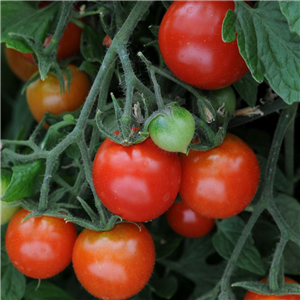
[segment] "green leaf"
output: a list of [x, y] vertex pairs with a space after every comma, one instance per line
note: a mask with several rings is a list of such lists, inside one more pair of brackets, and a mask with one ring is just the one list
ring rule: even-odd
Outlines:
[[89, 74], [94, 77], [96, 77], [98, 73], [100, 66], [96, 64], [85, 61], [83, 61], [79, 68], [78, 69], [78, 70], [83, 71]]
[[284, 261], [284, 267], [285, 271], [287, 274], [296, 275], [300, 275], [300, 246], [291, 241], [289, 241], [286, 245], [283, 253]]
[[25, 197], [31, 196], [38, 192], [42, 183], [45, 167], [44, 163], [40, 160], [25, 164], [12, 167], [13, 174], [9, 185], [5, 192], [4, 197], [3, 195], [2, 201], [10, 202], [15, 200], [19, 200]]
[[252, 107], [255, 106], [257, 100], [257, 96], [258, 88], [259, 83], [254, 80], [250, 73], [247, 73], [244, 77], [235, 83], [233, 85], [236, 90], [241, 97], [248, 105]]
[[21, 300], [25, 292], [26, 283], [25, 276], [16, 269], [8, 258], [5, 247], [5, 238], [6, 226], [1, 226], [1, 300]]
[[20, 37], [30, 38], [43, 44], [47, 34], [47, 32], [59, 8], [59, 4], [53, 3], [42, 10], [36, 9], [27, 1], [1, 1], [1, 23], [2, 29], [1, 42], [6, 42], [7, 46], [26, 53], [32, 52], [31, 47], [22, 39]]
[[270, 291], [269, 287], [266, 283], [258, 282], [246, 281], [244, 282], [239, 282], [232, 284], [232, 286], [237, 287], [242, 287], [248, 290], [255, 292], [255, 293], [271, 295], [285, 295], [296, 294], [300, 294], [300, 285], [288, 283], [283, 285], [280, 291], [275, 291], [277, 292]]
[[95, 31], [90, 27], [86, 25], [85, 24], [82, 36], [81, 48], [81, 52], [87, 62], [97, 62], [101, 63], [103, 59], [104, 55], [104, 46], [102, 45], [102, 41], [103, 37], [100, 37], [98, 32]]
[[[217, 233], [213, 236], [213, 244], [218, 253], [225, 259], [229, 259], [242, 233], [243, 229], [245, 225], [244, 221], [240, 217], [236, 216], [231, 218], [225, 219], [218, 223], [218, 229]], [[266, 271], [260, 254], [254, 244], [254, 242], [251, 236], [249, 236], [244, 246], [240, 256], [237, 262], [237, 266], [241, 268], [260, 275], [265, 275]]]
[[[253, 9], [244, 3], [237, 1], [235, 4], [236, 8], [235, 12], [237, 16], [235, 27], [238, 33], [237, 38], [239, 49], [242, 56], [245, 60], [255, 80], [261, 83], [265, 76], [271, 87], [286, 103], [290, 104], [300, 101], [300, 88], [299, 84], [300, 78], [300, 38], [297, 34], [290, 32], [288, 22], [281, 12], [277, 1], [260, 1], [258, 8]], [[232, 22], [224, 22], [223, 33], [232, 30]]]
[[296, 234], [300, 235], [300, 203], [294, 198], [290, 196], [284, 194], [280, 194], [275, 198], [275, 202], [276, 206], [280, 212], [285, 221], [288, 225]]
[[236, 39], [236, 35], [235, 24], [237, 16], [236, 15], [232, 10], [228, 10], [224, 20], [223, 19], [222, 32], [222, 39], [226, 42], [232, 42]]
[[68, 294], [63, 290], [55, 285], [47, 281], [43, 280], [38, 288], [37, 287], [38, 282], [37, 281], [33, 281], [28, 284], [26, 288], [25, 296], [25, 300], [76, 300]]
[[297, 33], [300, 37], [300, 13], [299, 15], [300, 9], [300, 2], [298, 1], [279, 1], [280, 8], [283, 14], [287, 19], [289, 24], [290, 30], [292, 32]]
[[169, 275], [169, 276], [162, 278], [161, 278], [157, 276], [152, 276], [149, 282], [150, 288], [159, 296], [165, 299], [172, 299], [172, 298], [177, 290], [178, 284], [177, 278], [173, 275]]

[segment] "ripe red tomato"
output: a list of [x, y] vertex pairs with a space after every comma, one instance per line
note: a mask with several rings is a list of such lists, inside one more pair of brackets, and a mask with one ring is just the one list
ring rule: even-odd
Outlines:
[[93, 169], [93, 181], [97, 194], [105, 206], [113, 213], [120, 216], [126, 220], [138, 222], [142, 222], [151, 220], [163, 214], [173, 203], [179, 191], [181, 176], [181, 170], [180, 161], [177, 153], [172, 153], [164, 151], [155, 145], [149, 137], [142, 143], [130, 146], [123, 146], [107, 139], [103, 142], [98, 151], [94, 160]]
[[15, 49], [5, 47], [5, 54], [7, 62], [10, 68], [15, 75], [23, 81], [28, 81], [34, 73], [38, 71], [38, 67], [37, 66], [30, 63], [22, 56], [21, 52], [14, 50]]
[[181, 155], [182, 173], [182, 179], [180, 191], [181, 197], [192, 210], [206, 217], [217, 219], [231, 217], [239, 213], [246, 208], [253, 198], [258, 188], [260, 177], [260, 169], [258, 161], [253, 151], [246, 143], [236, 136], [228, 133], [220, 146], [208, 151], [203, 152], [191, 150], [188, 155]]
[[76, 226], [72, 223], [67, 223], [62, 219], [47, 216], [37, 217], [33, 217], [23, 222], [21, 221], [30, 213], [22, 208], [11, 220], [8, 226], [5, 238], [5, 244], [8, 255], [11, 261], [18, 270], [27, 276], [38, 279], [43, 279], [51, 277], [61, 272], [68, 266], [71, 261], [72, 255], [72, 250], [77, 237]]
[[[280, 296], [272, 295], [265, 295], [259, 294], [249, 291], [248, 291], [244, 299], [245, 300], [300, 300], [300, 295], [284, 295]], [[298, 282], [287, 277], [285, 277], [285, 283], [293, 283], [298, 284]], [[267, 278], [266, 278], [262, 280], [260, 281], [262, 282], [267, 282]]]
[[183, 202], [177, 202], [172, 205], [172, 207], [167, 211], [166, 216], [168, 223], [173, 230], [180, 235], [185, 237], [192, 238], [196, 238], [204, 236], [210, 232], [213, 228], [215, 223], [214, 219], [204, 217], [196, 213], [192, 210]]
[[96, 297], [102, 299], [127, 299], [136, 294], [146, 285], [151, 276], [154, 267], [155, 259], [155, 250], [153, 240], [148, 230], [140, 223], [141, 231], [135, 224], [129, 223], [119, 223], [112, 230], [103, 232], [97, 232], [86, 229], [81, 232], [76, 241], [73, 252], [73, 264], [74, 270], [79, 281], [87, 291]]
[[234, 10], [234, 1], [174, 1], [170, 6], [164, 16], [159, 29], [159, 47], [166, 64], [176, 77], [189, 84], [204, 89], [217, 89], [228, 86], [242, 78], [249, 71], [238, 49], [237, 42], [225, 43], [222, 39], [222, 23], [228, 9]]
[[90, 89], [90, 83], [87, 75], [83, 72], [78, 70], [76, 66], [72, 65], [68, 65], [72, 74], [72, 81], [70, 87], [70, 92], [68, 92], [67, 85], [67, 80], [65, 77], [65, 93], [61, 94], [60, 90], [59, 81], [57, 77], [49, 73], [44, 81], [40, 79], [32, 83], [27, 87], [26, 92], [27, 103], [32, 114], [36, 121], [39, 122], [47, 111], [55, 115], [57, 115], [63, 112], [72, 111], [76, 110], [83, 104]]

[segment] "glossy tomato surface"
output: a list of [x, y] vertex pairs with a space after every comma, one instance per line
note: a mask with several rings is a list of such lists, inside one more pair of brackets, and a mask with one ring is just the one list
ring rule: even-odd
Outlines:
[[[259, 294], [249, 291], [248, 291], [244, 299], [245, 300], [300, 300], [300, 295], [283, 295], [279, 296], [273, 295], [265, 295]], [[293, 283], [298, 284], [298, 282], [290, 278], [286, 277], [285, 278], [285, 283]], [[267, 279], [264, 279], [260, 281], [263, 282], [267, 282]]]
[[166, 64], [176, 77], [189, 84], [204, 89], [218, 89], [230, 85], [243, 77], [249, 71], [239, 52], [236, 40], [230, 43], [223, 42], [222, 37], [222, 23], [226, 14], [229, 9], [234, 10], [234, 1], [174, 1], [170, 6], [164, 16], [159, 29], [159, 44], [160, 50]]
[[110, 211], [126, 220], [140, 222], [149, 221], [163, 214], [173, 203], [179, 191], [181, 176], [181, 170], [180, 161], [177, 153], [166, 152], [155, 145], [149, 137], [142, 143], [130, 146], [123, 146], [107, 139], [102, 144], [98, 150], [93, 165], [93, 182], [97, 193], [100, 199], [103, 203]]
[[199, 151], [191, 150], [188, 155], [181, 155], [182, 171], [182, 179], [180, 191], [181, 197], [192, 210], [206, 217], [217, 219], [231, 217], [239, 213], [246, 208], [253, 198], [258, 188], [260, 177], [260, 169], [258, 161], [252, 149], [243, 141], [235, 135], [228, 133], [220, 146], [208, 151]]
[[119, 223], [112, 230], [104, 232], [97, 232], [86, 229], [79, 235], [74, 247], [73, 254], [73, 265], [77, 278], [86, 290], [97, 298], [115, 300], [127, 299], [136, 294], [146, 285], [151, 276], [154, 267], [155, 259], [155, 250], [153, 240], [148, 230], [140, 223], [141, 231], [136, 224], [128, 223]]
[[21, 52], [14, 50], [15, 49], [5, 47], [5, 54], [7, 62], [10, 68], [15, 75], [23, 81], [28, 81], [31, 77], [32, 75], [38, 71], [38, 67], [29, 62], [22, 56]]
[[67, 84], [67, 80], [65, 77], [65, 93], [61, 93], [58, 78], [54, 75], [49, 73], [44, 81], [39, 79], [29, 85], [26, 90], [26, 97], [29, 108], [33, 116], [38, 123], [47, 111], [55, 115], [57, 115], [64, 112], [73, 111], [79, 108], [84, 102], [90, 90], [90, 83], [87, 75], [83, 72], [78, 70], [76, 66], [72, 65], [68, 65], [69, 68], [72, 74], [72, 81], [70, 87], [70, 91], [68, 91]]
[[215, 223], [214, 219], [204, 217], [196, 213], [191, 209], [183, 202], [177, 202], [172, 205], [172, 207], [167, 211], [166, 216], [168, 223], [173, 230], [180, 235], [185, 237], [192, 238], [196, 238], [204, 236], [210, 232], [213, 228]]
[[18, 270], [27, 276], [38, 279], [43, 279], [51, 277], [62, 271], [68, 266], [71, 261], [73, 247], [77, 237], [76, 226], [72, 223], [67, 223], [62, 219], [47, 216], [37, 217], [33, 217], [23, 222], [21, 221], [30, 213], [22, 208], [11, 220], [8, 226], [5, 238], [5, 244], [8, 255], [11, 261]]

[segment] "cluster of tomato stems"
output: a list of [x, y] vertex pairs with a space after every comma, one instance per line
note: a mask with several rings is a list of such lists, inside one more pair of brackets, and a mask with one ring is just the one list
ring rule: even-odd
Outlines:
[[[44, 149], [44, 142], [39, 146], [34, 142], [48, 117], [46, 113], [43, 119], [37, 126], [28, 140], [24, 141], [16, 141], [2, 140], [2, 145], [8, 144], [18, 146], [26, 146], [32, 149], [33, 153], [25, 155], [19, 154], [7, 148], [2, 151], [4, 155], [22, 163], [32, 162], [39, 159], [46, 159], [46, 170], [41, 190], [38, 208], [29, 200], [25, 206], [33, 211], [30, 216], [48, 215], [63, 218], [67, 221], [95, 230], [110, 230], [116, 222], [120, 220], [119, 216], [108, 215], [94, 189], [92, 178], [92, 163], [91, 158], [92, 152], [99, 140], [100, 132], [95, 125], [95, 119], [89, 119], [95, 102], [98, 98], [97, 109], [104, 112], [116, 61], [118, 56], [125, 74], [126, 94], [126, 100], [121, 120], [123, 128], [120, 138], [127, 141], [130, 134], [132, 107], [132, 101], [134, 89], [141, 93], [148, 103], [156, 104], [160, 110], [165, 106], [156, 79], [155, 74], [163, 76], [182, 86], [188, 91], [195, 96], [198, 101], [198, 112], [200, 116], [197, 120], [198, 126], [205, 132], [213, 147], [216, 140], [215, 134], [207, 124], [209, 111], [213, 117], [214, 110], [208, 102], [193, 88], [179, 81], [169, 73], [154, 66], [140, 52], [138, 55], [146, 65], [154, 87], [155, 94], [137, 78], [134, 72], [126, 49], [126, 45], [132, 32], [143, 15], [151, 5], [151, 1], [138, 1], [130, 14], [120, 28], [106, 54], [78, 119], [68, 116], [62, 121], [50, 127], [48, 133], [70, 125], [74, 126], [73, 130], [50, 151]], [[263, 211], [268, 210], [281, 231], [280, 241], [277, 245], [271, 265], [268, 278], [269, 291], [275, 293], [279, 291], [284, 281], [282, 262], [282, 253], [287, 242], [291, 240], [300, 246], [300, 237], [287, 225], [274, 203], [273, 188], [276, 165], [283, 139], [285, 138], [285, 151], [286, 175], [290, 183], [289, 194], [293, 194], [293, 169], [294, 165], [293, 156], [294, 122], [298, 104], [287, 106], [281, 101], [277, 101], [272, 104], [261, 108], [265, 115], [279, 109], [284, 108], [279, 119], [276, 129], [267, 164], [260, 201], [256, 205], [246, 226], [229, 260], [221, 280], [212, 291], [196, 300], [209, 299], [215, 299], [219, 293], [219, 299], [235, 299], [230, 284], [230, 279], [244, 245], [251, 232], [252, 228]], [[92, 191], [98, 215], [94, 212], [84, 200], [79, 196], [77, 198], [90, 217], [92, 222], [74, 217], [66, 210], [58, 206], [56, 210], [50, 208], [48, 198], [52, 179], [66, 191], [75, 196], [85, 191], [89, 186]], [[75, 185], [71, 187], [61, 178], [57, 175], [52, 175], [56, 163], [61, 153], [74, 143], [78, 145], [82, 157], [83, 167], [80, 162], [75, 160], [75, 165], [81, 169]], [[67, 20], [62, 14], [50, 48], [55, 47], [55, 43], [60, 40]], [[89, 146], [86, 144], [85, 131], [87, 125], [94, 125]], [[247, 119], [239, 119], [233, 126], [256, 119], [258, 115]], [[54, 203], [61, 197], [59, 192], [52, 199]], [[246, 287], [248, 282], [235, 284], [235, 286]], [[217, 143], [221, 143], [224, 133], [224, 128]], [[24, 206], [24, 201], [18, 203]], [[85, 178], [88, 184], [84, 184]]]

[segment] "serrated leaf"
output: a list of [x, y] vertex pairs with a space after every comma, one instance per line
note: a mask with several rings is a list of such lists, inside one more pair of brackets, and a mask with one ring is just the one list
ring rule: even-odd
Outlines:
[[[218, 229], [217, 233], [213, 236], [213, 244], [218, 253], [225, 259], [229, 259], [242, 233], [243, 229], [245, 225], [244, 221], [240, 217], [236, 216], [231, 218], [225, 219], [218, 223]], [[244, 246], [239, 258], [237, 262], [237, 266], [241, 268], [260, 275], [265, 275], [266, 272], [263, 261], [260, 254], [255, 246], [253, 241], [252, 236], [249, 236]]]
[[40, 187], [42, 183], [45, 167], [44, 163], [40, 160], [26, 164], [13, 166], [12, 168], [13, 174], [9, 186], [8, 186], [2, 199], [2, 201], [9, 202], [22, 199], [22, 198], [31, 196], [40, 190]]
[[290, 30], [292, 32], [297, 33], [300, 37], [300, 13], [299, 15], [300, 9], [300, 2], [298, 1], [279, 1], [279, 3], [281, 10], [283, 14], [287, 19], [289, 24]]
[[[240, 53], [245, 60], [253, 76], [258, 82], [262, 82], [265, 77], [271, 87], [286, 103], [290, 104], [300, 101], [300, 88], [299, 84], [300, 80], [300, 38], [297, 34], [290, 32], [288, 22], [281, 12], [278, 2], [274, 1], [260, 1], [258, 8], [253, 9], [244, 3], [239, 1], [235, 2], [237, 18], [235, 24], [236, 31], [238, 32], [237, 39]], [[233, 27], [231, 22], [225, 22], [223, 31], [226, 32]], [[230, 26], [227, 30], [226, 26]]]
[[33, 281], [28, 284], [26, 288], [25, 296], [25, 300], [76, 300], [68, 294], [63, 290], [57, 286], [47, 281], [42, 280], [38, 288], [37, 287], [37, 281]]

